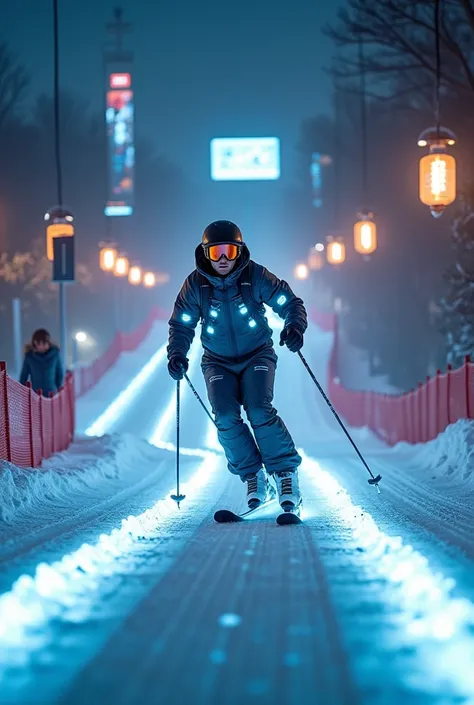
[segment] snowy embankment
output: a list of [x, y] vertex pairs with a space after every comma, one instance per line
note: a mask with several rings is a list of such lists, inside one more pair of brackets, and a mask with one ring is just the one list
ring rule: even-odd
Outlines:
[[77, 520], [80, 513], [90, 512], [93, 507], [129, 488], [138, 485], [149, 475], [151, 467], [158, 468], [166, 453], [142, 440], [126, 435], [116, 435], [80, 440], [73, 444], [68, 451], [57, 454], [43, 464], [39, 469], [19, 468], [5, 461], [0, 462], [0, 556], [14, 538], [32, 534], [48, 524], [57, 524], [73, 517]]
[[403, 442], [393, 448], [392, 455], [409, 456], [409, 464], [417, 467], [417, 479], [429, 483], [454, 487], [457, 486], [467, 492], [474, 491], [474, 421], [466, 420], [461, 420], [450, 426], [435, 439], [427, 443], [412, 445]]
[[[42, 462], [41, 468], [19, 468], [8, 462], [0, 462], [0, 556], [5, 554], [9, 545], [24, 537], [30, 536], [43, 527], [58, 525], [69, 519], [76, 518], [110, 499], [116, 498], [127, 488], [137, 487], [153, 468], [159, 467], [164, 452], [133, 436], [121, 433], [97, 438], [81, 437], [66, 451]], [[143, 403], [139, 396], [147, 382], [165, 358], [163, 344], [165, 328], [163, 323], [156, 323], [141, 346], [134, 352], [122, 354], [114, 366], [91, 391], [78, 400], [76, 412], [78, 430], [80, 434], [102, 417], [101, 434], [113, 434], [116, 420]]]

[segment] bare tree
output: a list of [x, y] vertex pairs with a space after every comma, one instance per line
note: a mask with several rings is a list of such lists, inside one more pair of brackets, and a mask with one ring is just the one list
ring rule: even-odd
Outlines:
[[[417, 96], [418, 101], [424, 101], [432, 95], [430, 80], [436, 75], [435, 44], [435, 0], [347, 0], [347, 5], [339, 10], [337, 22], [324, 30], [341, 49], [355, 47], [362, 39], [366, 48], [364, 68], [368, 75], [376, 97], [383, 98], [406, 95]], [[440, 31], [442, 58], [442, 82], [445, 90], [474, 92], [474, 0], [442, 0], [442, 13]], [[354, 59], [344, 59], [344, 70], [335, 69], [343, 77], [358, 76], [360, 68], [356, 55], [352, 52]]]
[[29, 77], [26, 71], [17, 61], [5, 43], [0, 43], [0, 129], [5, 122], [20, 106], [26, 94], [30, 81]]

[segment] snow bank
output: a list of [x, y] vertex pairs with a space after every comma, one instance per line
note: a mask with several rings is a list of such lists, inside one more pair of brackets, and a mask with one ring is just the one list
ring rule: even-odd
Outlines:
[[130, 435], [115, 435], [77, 440], [67, 451], [57, 454], [44, 462], [41, 468], [20, 468], [5, 461], [0, 461], [0, 538], [10, 533], [8, 526], [14, 524], [19, 528], [21, 523], [30, 531], [36, 523], [44, 524], [51, 520], [57, 521], [60, 516], [66, 516], [79, 508], [87, 507], [143, 479], [150, 471], [150, 466], [155, 467], [166, 457], [166, 452]]
[[397, 444], [391, 452], [409, 453], [411, 464], [420, 466], [426, 474], [426, 479], [437, 480], [442, 479], [452, 484], [462, 485], [469, 489], [474, 489], [474, 421], [466, 420], [460, 420], [456, 423], [451, 425], [435, 439], [426, 443], [412, 445], [405, 443]]

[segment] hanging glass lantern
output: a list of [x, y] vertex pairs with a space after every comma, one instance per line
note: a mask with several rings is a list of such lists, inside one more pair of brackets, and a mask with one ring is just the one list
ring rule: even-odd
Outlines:
[[354, 226], [354, 247], [357, 252], [364, 255], [368, 255], [374, 252], [377, 247], [377, 229], [376, 224], [373, 219], [373, 213], [369, 212], [358, 213], [358, 219]]
[[145, 287], [150, 288], [154, 287], [156, 284], [156, 277], [154, 273], [152, 272], [146, 272], [143, 278], [143, 282]]
[[345, 243], [340, 240], [330, 240], [327, 245], [327, 260], [329, 264], [335, 265], [339, 265], [345, 262], [346, 254]]
[[127, 257], [123, 255], [119, 255], [116, 260], [114, 270], [114, 274], [118, 277], [127, 277], [129, 270], [129, 261]]
[[110, 272], [114, 271], [117, 255], [117, 251], [115, 243], [109, 242], [103, 242], [99, 244], [100, 250], [100, 266], [101, 270], [106, 272]]
[[141, 283], [142, 279], [142, 271], [140, 267], [136, 265], [130, 267], [128, 275], [128, 280], [130, 284], [134, 285], [138, 285]]
[[303, 263], [297, 264], [294, 270], [294, 275], [296, 279], [300, 280], [304, 280], [308, 278], [309, 274], [309, 269], [307, 265]]
[[452, 131], [444, 127], [436, 128], [432, 126], [419, 135], [418, 144], [421, 147], [429, 146], [430, 153], [421, 158], [419, 172], [419, 196], [422, 203], [429, 206], [434, 217], [440, 217], [447, 206], [454, 202], [456, 198], [456, 161], [454, 157], [447, 153], [447, 147], [455, 145], [456, 139]]

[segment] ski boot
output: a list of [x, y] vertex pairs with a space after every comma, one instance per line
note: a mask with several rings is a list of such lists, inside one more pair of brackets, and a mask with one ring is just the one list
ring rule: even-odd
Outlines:
[[299, 487], [297, 471], [285, 471], [273, 474], [276, 483], [280, 505], [285, 512], [298, 512], [302, 501], [301, 493]]
[[276, 493], [274, 487], [269, 483], [265, 470], [261, 469], [255, 474], [250, 475], [246, 477], [247, 487], [247, 502], [250, 509], [254, 509], [260, 505], [274, 498]]

